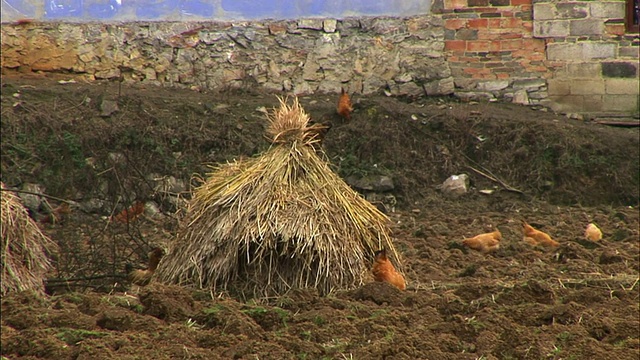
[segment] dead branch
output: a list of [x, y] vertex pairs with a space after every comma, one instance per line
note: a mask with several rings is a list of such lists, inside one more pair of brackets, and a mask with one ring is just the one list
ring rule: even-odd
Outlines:
[[72, 205], [74, 202], [70, 200], [67, 200], [50, 195], [23, 190], [14, 189], [2, 188], [1, 187], [0, 191], [9, 191], [17, 193], [21, 193], [33, 195], [40, 196], [54, 200]]
[[[517, 193], [524, 195], [524, 192], [515, 188], [512, 187], [501, 180], [494, 175], [488, 170], [480, 165], [476, 163], [476, 165], [482, 168], [482, 169], [488, 173], [486, 173], [475, 168], [469, 165], [464, 165], [467, 167], [480, 175], [485, 177], [490, 180], [500, 184], [500, 185], [504, 187], [505, 190]], [[463, 154], [467, 160], [472, 161], [473, 163], [473, 161]]]

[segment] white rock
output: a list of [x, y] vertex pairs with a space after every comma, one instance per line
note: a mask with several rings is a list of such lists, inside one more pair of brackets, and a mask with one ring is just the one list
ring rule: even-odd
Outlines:
[[480, 90], [485, 91], [495, 91], [502, 90], [508, 87], [510, 81], [506, 80], [493, 80], [495, 81], [491, 81], [481, 82], [477, 84], [477, 88]]
[[[18, 193], [18, 195], [22, 201], [23, 205], [27, 208], [37, 213], [41, 205], [44, 200], [43, 197], [37, 195], [24, 193]], [[22, 186], [22, 190], [27, 192], [41, 194], [45, 192], [45, 187], [39, 184], [27, 183]]]
[[80, 210], [81, 208], [84, 212], [91, 213], [99, 213], [104, 209], [106, 204], [104, 200], [97, 199], [93, 198], [95, 199], [90, 199], [80, 204], [79, 203]]
[[453, 175], [448, 178], [439, 188], [446, 194], [455, 196], [459, 196], [464, 194], [468, 192], [469, 186], [469, 179], [468, 175], [465, 174]]
[[512, 102], [518, 104], [527, 105], [529, 104], [529, 100], [528, 95], [526, 90], [517, 90], [514, 94]]
[[323, 29], [323, 21], [320, 19], [302, 19], [298, 21], [298, 28], [301, 29], [308, 29], [319, 30]]
[[173, 176], [166, 176], [162, 177], [154, 178], [156, 185], [154, 190], [159, 193], [178, 194], [186, 191], [186, 185], [184, 181], [180, 179], [178, 179]]
[[144, 212], [145, 216], [149, 217], [154, 219], [161, 218], [163, 214], [161, 212], [158, 205], [154, 202], [152, 201], [148, 201], [147, 203], [146, 201], [144, 208]]
[[108, 154], [108, 159], [114, 164], [121, 164], [126, 162], [126, 157], [121, 153], [117, 153], [113, 152]]
[[337, 20], [335, 19], [327, 19], [323, 21], [323, 30], [328, 33], [332, 33], [336, 31], [337, 24]]

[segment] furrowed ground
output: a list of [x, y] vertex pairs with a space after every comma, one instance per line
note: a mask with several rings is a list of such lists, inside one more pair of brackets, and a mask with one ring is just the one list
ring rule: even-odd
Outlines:
[[[51, 295], [43, 299], [31, 294], [10, 294], [2, 299], [2, 354], [4, 358], [91, 359], [584, 359], [636, 359], [640, 356], [639, 235], [638, 195], [640, 170], [638, 128], [618, 128], [570, 120], [552, 113], [509, 104], [459, 103], [449, 99], [397, 99], [380, 96], [353, 96], [356, 109], [349, 123], [335, 116], [336, 96], [330, 95], [301, 96], [301, 103], [316, 122], [333, 122], [323, 145], [334, 170], [347, 180], [388, 174], [396, 186], [389, 193], [366, 195], [388, 213], [409, 286], [405, 293], [383, 283], [369, 283], [359, 288], [320, 296], [313, 289], [299, 289], [277, 298], [241, 299], [225, 294], [155, 283], [141, 289], [124, 281], [125, 263], [144, 266], [151, 246], [165, 246], [174, 236], [195, 175], [205, 175], [209, 165], [258, 154], [270, 146], [264, 138], [265, 110], [277, 105], [276, 95], [242, 90], [213, 93], [102, 83], [58, 83], [66, 78], [4, 76], [2, 86], [2, 181], [10, 187], [34, 182], [43, 186], [46, 194], [78, 203], [71, 213], [58, 222], [41, 226], [60, 247], [46, 286]], [[486, 255], [463, 248], [460, 240], [498, 227], [504, 236], [499, 251]], [[522, 219], [551, 235], [562, 244], [555, 249], [534, 248], [522, 241]], [[137, 200], [155, 203], [159, 209], [125, 225], [107, 220]], [[469, 174], [472, 192], [456, 199], [445, 195], [437, 187], [452, 174]], [[602, 229], [605, 238], [597, 244], [584, 240], [584, 227], [592, 222]], [[494, 190], [484, 195], [477, 190]]]

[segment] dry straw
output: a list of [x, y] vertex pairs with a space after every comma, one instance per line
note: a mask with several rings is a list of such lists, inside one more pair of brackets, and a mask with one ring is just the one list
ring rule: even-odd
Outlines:
[[[44, 294], [44, 282], [45, 276], [50, 267], [50, 262], [46, 253], [52, 251], [57, 247], [47, 236], [43, 234], [36, 224], [29, 216], [27, 211], [21, 203], [17, 196], [8, 191], [1, 191], [1, 217], [0, 230], [2, 238], [2, 259], [1, 292], [3, 296], [10, 292], [29, 290]], [[5, 189], [4, 184], [0, 183], [1, 188]]]
[[218, 166], [210, 173], [203, 185], [196, 189], [178, 235], [156, 273], [161, 281], [182, 284], [194, 284], [204, 288], [227, 290], [249, 297], [257, 297], [278, 295], [296, 287], [314, 287], [325, 293], [361, 285], [369, 275], [373, 251], [385, 246], [397, 261], [397, 256], [389, 235], [388, 218], [353, 190], [331, 170], [328, 164], [318, 153], [318, 133], [323, 130], [317, 125], [309, 125], [309, 118], [296, 98], [291, 104], [280, 98], [280, 106], [269, 113], [267, 134], [274, 145], [261, 156]]

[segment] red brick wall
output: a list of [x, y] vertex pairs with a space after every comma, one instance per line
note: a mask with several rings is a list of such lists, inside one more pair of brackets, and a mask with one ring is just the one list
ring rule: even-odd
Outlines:
[[457, 85], [464, 83], [464, 79], [490, 80], [509, 79], [548, 78], [551, 74], [548, 68], [550, 64], [545, 61], [545, 39], [533, 39], [532, 0], [442, 0], [435, 12], [442, 14], [445, 26], [445, 53]]

